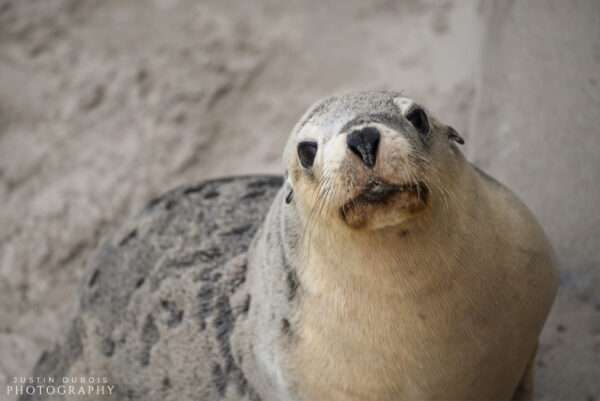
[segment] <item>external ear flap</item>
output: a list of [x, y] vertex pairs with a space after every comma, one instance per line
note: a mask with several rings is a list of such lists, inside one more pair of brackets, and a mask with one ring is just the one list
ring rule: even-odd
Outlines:
[[285, 199], [285, 203], [288, 204], [289, 204], [292, 202], [293, 198], [293, 190], [289, 176], [286, 170], [286, 175], [285, 173], [286, 179], [285, 183], [289, 188], [289, 192], [286, 197]]
[[461, 136], [453, 127], [449, 126], [447, 128], [447, 132], [449, 140], [451, 140], [461, 145], [463, 145], [465, 142], [463, 138]]

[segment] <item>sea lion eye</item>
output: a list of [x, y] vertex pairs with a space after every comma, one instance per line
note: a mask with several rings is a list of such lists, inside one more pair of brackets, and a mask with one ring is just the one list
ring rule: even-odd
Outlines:
[[420, 107], [416, 107], [411, 110], [406, 116], [406, 117], [420, 134], [425, 136], [429, 131], [430, 127], [429, 126], [429, 122], [426, 114], [424, 110]]
[[317, 152], [318, 146], [317, 142], [311, 141], [303, 141], [298, 144], [298, 154], [301, 165], [305, 168], [310, 168], [314, 164], [314, 160]]

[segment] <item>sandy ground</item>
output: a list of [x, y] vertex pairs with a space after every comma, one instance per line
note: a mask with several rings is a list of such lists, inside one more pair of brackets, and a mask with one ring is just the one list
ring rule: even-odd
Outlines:
[[[600, 299], [595, 288], [600, 282], [598, 217], [576, 212], [577, 218], [555, 216], [564, 212], [557, 200], [566, 198], [559, 185], [544, 185], [545, 169], [565, 174], [576, 187], [564, 203], [569, 209], [593, 211], [590, 205], [600, 198], [594, 182], [600, 172], [598, 130], [598, 76], [600, 53], [598, 30], [600, 7], [589, 1], [566, 11], [559, 1], [544, 9], [542, 18], [536, 8], [465, 1], [287, 1], [263, 0], [252, 2], [172, 0], [18, 0], [0, 0], [0, 269], [0, 391], [11, 376], [27, 375], [41, 352], [59, 339], [75, 307], [76, 288], [91, 249], [152, 197], [175, 186], [217, 176], [260, 172], [281, 173], [280, 153], [290, 128], [312, 101], [331, 93], [356, 89], [399, 89], [417, 98], [470, 139], [465, 152], [519, 191], [542, 219], [558, 249], [563, 265], [564, 289], [543, 338], [538, 366], [539, 395], [545, 399], [600, 400]], [[537, 119], [548, 124], [585, 128], [589, 138], [580, 153], [572, 152], [559, 164], [547, 152], [532, 160], [531, 151], [549, 129], [537, 127], [523, 132], [518, 125], [507, 128], [503, 122], [529, 118], [532, 108], [512, 107], [514, 92], [524, 92], [529, 82], [536, 87], [525, 96], [527, 104], [536, 106]], [[586, 83], [575, 83], [565, 100], [537, 76], [573, 71], [572, 65], [555, 62], [563, 56], [554, 46], [526, 48], [518, 34], [522, 19], [540, 28], [523, 34], [530, 43], [546, 42], [545, 31], [557, 32], [556, 20], [570, 22], [572, 35], [557, 35], [560, 49], [578, 49], [592, 61], [575, 59], [575, 74], [581, 74]], [[570, 131], [565, 128], [553, 143], [564, 147]], [[568, 114], [550, 107], [538, 107], [557, 103], [568, 106]], [[508, 147], [505, 132], [517, 128], [524, 137], [508, 135]], [[538, 58], [550, 60], [547, 68]]]

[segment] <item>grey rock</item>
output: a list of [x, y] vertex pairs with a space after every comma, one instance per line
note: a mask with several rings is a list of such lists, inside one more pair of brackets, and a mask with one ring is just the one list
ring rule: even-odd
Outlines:
[[[114, 239], [103, 244], [90, 262], [80, 287], [79, 310], [65, 341], [50, 352], [45, 352], [38, 362], [33, 375], [41, 377], [54, 377], [56, 382], [70, 376], [107, 377], [109, 384], [115, 385], [113, 400], [258, 400], [247, 381], [232, 350], [230, 339], [236, 320], [247, 312], [251, 298], [243, 292], [246, 275], [246, 252], [283, 180], [276, 176], [249, 176], [210, 181], [194, 186], [181, 187], [151, 201], [139, 216], [128, 223]], [[21, 400], [52, 399], [45, 396], [23, 396]]]

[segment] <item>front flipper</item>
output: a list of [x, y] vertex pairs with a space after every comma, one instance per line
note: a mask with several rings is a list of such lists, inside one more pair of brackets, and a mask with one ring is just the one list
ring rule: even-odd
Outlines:
[[535, 357], [537, 353], [537, 345], [536, 349], [530, 361], [527, 366], [519, 384], [513, 396], [512, 401], [532, 401], [534, 389]]

